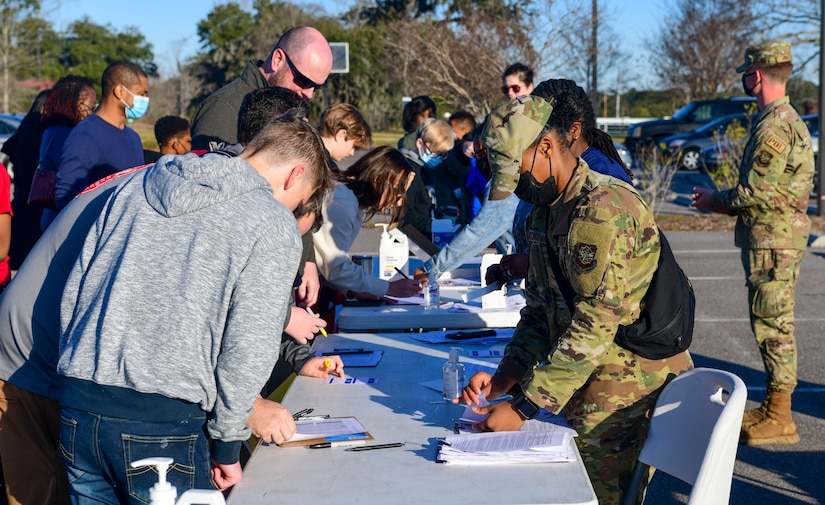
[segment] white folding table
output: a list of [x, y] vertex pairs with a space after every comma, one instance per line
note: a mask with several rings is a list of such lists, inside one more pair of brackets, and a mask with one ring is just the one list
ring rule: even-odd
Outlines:
[[[328, 414], [332, 416], [355, 416], [375, 438], [370, 444], [404, 442], [404, 447], [350, 453], [341, 448], [315, 449], [261, 445], [255, 450], [245, 468], [243, 479], [234, 489], [227, 500], [230, 505], [264, 505], [312, 503], [318, 505], [408, 505], [466, 503], [476, 505], [529, 505], [596, 504], [597, 500], [581, 460], [542, 464], [509, 464], [474, 466], [436, 463], [438, 448], [437, 439], [450, 433], [464, 407], [443, 402], [440, 393], [418, 384], [440, 378], [442, 363], [447, 360], [449, 347], [423, 344], [402, 333], [382, 334], [335, 334], [316, 340], [316, 350], [329, 351], [344, 348], [383, 350], [384, 354], [377, 367], [346, 369], [350, 377], [379, 379], [373, 384], [333, 385], [322, 379], [297, 377], [282, 402], [292, 412], [313, 407], [313, 414]], [[475, 364], [483, 364], [485, 360], [462, 359]]]

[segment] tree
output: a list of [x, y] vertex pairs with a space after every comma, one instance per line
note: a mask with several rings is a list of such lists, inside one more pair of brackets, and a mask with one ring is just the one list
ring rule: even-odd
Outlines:
[[13, 82], [16, 73], [23, 65], [25, 53], [19, 47], [21, 32], [20, 28], [26, 19], [36, 14], [40, 4], [35, 0], [3, 0], [0, 6], [0, 85], [2, 89], [2, 112], [9, 113], [10, 99]]
[[254, 53], [249, 43], [249, 33], [253, 31], [253, 15], [245, 11], [235, 2], [215, 6], [208, 14], [206, 19], [200, 21], [197, 26], [197, 32], [200, 43], [205, 52], [201, 53], [198, 60], [203, 66], [202, 70], [208, 82], [220, 87], [238, 76]]
[[674, 13], [673, 17], [666, 21], [655, 40], [649, 43], [654, 67], [663, 85], [667, 88], [684, 89], [684, 102], [714, 97], [735, 92], [739, 83], [739, 76], [734, 70], [742, 61], [745, 48], [761, 34], [760, 21], [756, 16], [756, 0], [676, 0], [670, 9]]
[[561, 31], [565, 21], [564, 16], [553, 15], [555, 0], [540, 2], [513, 2], [478, 8], [471, 2], [459, 5], [452, 18], [440, 20], [432, 19], [395, 21], [387, 24], [388, 33], [386, 58], [394, 69], [394, 77], [404, 95], [428, 94], [451, 108], [467, 110], [480, 117], [485, 115], [502, 100], [498, 89], [502, 73], [509, 64], [519, 61], [535, 68], [557, 63], [563, 66], [558, 57], [564, 49], [564, 41], [555, 35]]
[[90, 21], [87, 16], [70, 24], [64, 40], [63, 50], [60, 56], [60, 62], [65, 72], [88, 77], [98, 81], [108, 65], [119, 60], [128, 60], [138, 65], [150, 76], [157, 76], [157, 67], [153, 60], [152, 47], [136, 27], [126, 27], [123, 32], [114, 32], [110, 25], [99, 25]]
[[795, 70], [801, 70], [811, 63], [816, 64], [821, 50], [820, 32], [821, 16], [821, 0], [765, 0], [765, 4], [759, 14], [765, 26], [765, 30], [777, 38], [790, 42], [793, 46]]

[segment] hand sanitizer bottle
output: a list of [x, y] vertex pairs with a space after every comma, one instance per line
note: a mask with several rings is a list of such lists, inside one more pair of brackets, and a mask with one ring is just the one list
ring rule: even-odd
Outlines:
[[438, 282], [433, 274], [430, 274], [426, 283], [423, 288], [424, 300], [424, 306], [425, 310], [434, 310], [439, 308], [440, 302], [440, 288]]
[[383, 227], [379, 245], [379, 278], [383, 280], [389, 280], [396, 276], [400, 272], [406, 276], [408, 267], [409, 247], [406, 241], [406, 236], [397, 237], [390, 234], [387, 230], [387, 224], [383, 223], [379, 223], [375, 225]]
[[461, 397], [463, 387], [465, 380], [465, 365], [459, 361], [459, 354], [460, 348], [452, 347], [449, 356], [449, 360], [443, 364], [442, 368], [443, 374], [443, 390], [444, 396], [447, 401]]
[[182, 494], [180, 500], [176, 502], [177, 493], [176, 488], [166, 481], [166, 477], [168, 469], [172, 464], [174, 460], [168, 457], [151, 457], [132, 462], [131, 467], [135, 468], [143, 466], [155, 465], [158, 476], [158, 481], [150, 490], [150, 505], [225, 505], [225, 500], [223, 494], [217, 490], [188, 490]]

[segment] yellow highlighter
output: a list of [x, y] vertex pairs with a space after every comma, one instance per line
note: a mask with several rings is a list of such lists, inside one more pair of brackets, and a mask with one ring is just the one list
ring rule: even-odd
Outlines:
[[[321, 334], [326, 338], [329, 336], [323, 327], [320, 327], [318, 328]], [[311, 315], [315, 315], [315, 314], [311, 309], [310, 307], [306, 307], [306, 311]]]

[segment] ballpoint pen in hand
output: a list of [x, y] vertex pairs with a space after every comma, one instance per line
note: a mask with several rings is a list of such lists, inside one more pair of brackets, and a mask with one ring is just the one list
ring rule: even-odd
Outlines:
[[406, 279], [409, 279], [409, 276], [407, 275], [401, 270], [396, 266], [397, 267], [394, 267], [395, 270]]
[[[325, 338], [329, 336], [323, 327], [318, 327], [318, 328], [320, 332]], [[306, 307], [306, 310], [309, 314], [314, 316], [315, 314], [311, 309], [310, 307]]]

